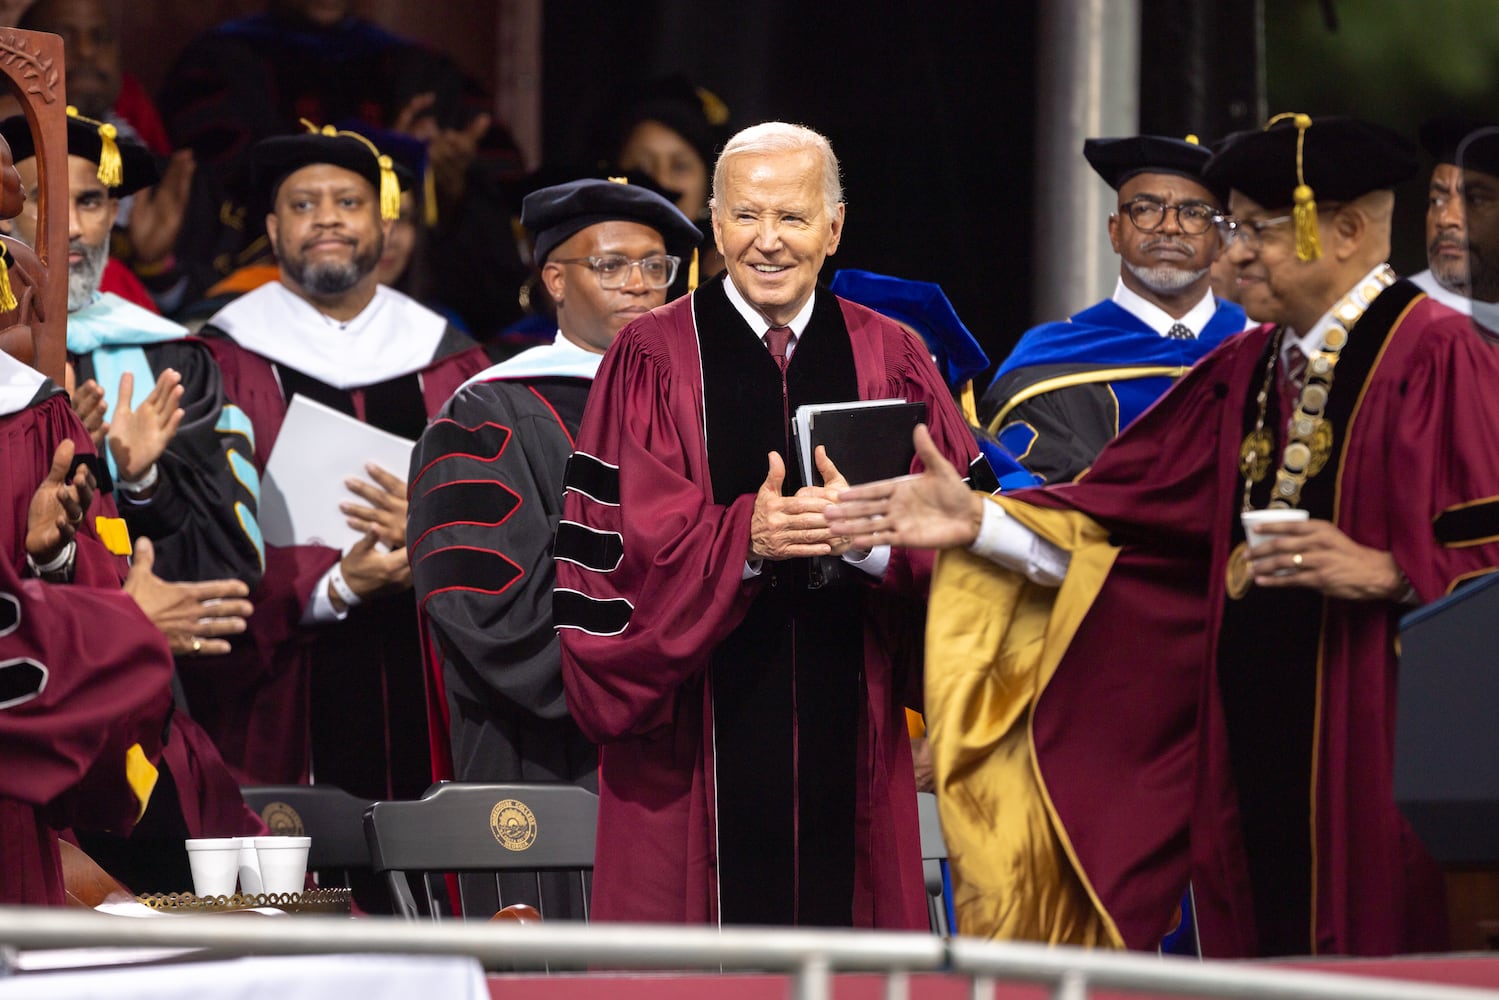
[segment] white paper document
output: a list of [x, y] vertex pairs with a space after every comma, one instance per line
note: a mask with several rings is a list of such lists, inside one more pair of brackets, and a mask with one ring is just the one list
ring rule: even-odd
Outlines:
[[372, 481], [364, 466], [371, 461], [404, 480], [407, 475], [414, 442], [377, 428], [298, 394], [290, 403], [263, 477], [258, 520], [266, 543], [277, 545], [318, 544], [346, 551], [362, 536], [346, 524], [346, 518], [338, 506], [348, 500], [363, 505], [364, 501], [345, 486], [345, 480], [351, 477]]

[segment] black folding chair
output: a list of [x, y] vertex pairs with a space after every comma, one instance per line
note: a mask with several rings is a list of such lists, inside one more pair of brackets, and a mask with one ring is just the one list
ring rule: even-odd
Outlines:
[[587, 919], [599, 797], [587, 789], [561, 784], [480, 784], [448, 782], [433, 787], [419, 801], [377, 801], [365, 812], [364, 821], [373, 869], [387, 874], [396, 912], [411, 919], [437, 919], [451, 914], [450, 892], [456, 887], [464, 916], [491, 916], [498, 909], [516, 903], [530, 903], [547, 919]]

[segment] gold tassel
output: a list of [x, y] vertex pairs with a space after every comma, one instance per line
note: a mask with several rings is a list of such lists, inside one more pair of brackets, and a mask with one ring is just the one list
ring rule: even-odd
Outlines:
[[400, 213], [400, 191], [399, 182], [390, 156], [382, 154], [377, 157], [380, 172], [380, 181], [379, 190], [381, 218], [388, 221], [398, 220]]
[[119, 187], [123, 182], [123, 168], [117, 142], [117, 128], [108, 122], [100, 122], [82, 115], [75, 106], [70, 105], [65, 109], [68, 116], [96, 127], [101, 145], [97, 174], [99, 181], [109, 188]]
[[428, 164], [423, 171], [423, 219], [427, 228], [433, 228], [437, 226], [439, 220], [438, 201], [434, 173]]
[[1317, 214], [1317, 208], [1312, 189], [1304, 184], [1300, 184], [1294, 191], [1294, 206], [1293, 211], [1297, 258], [1301, 261], [1306, 262], [1318, 260], [1322, 253], [1319, 236]]
[[1279, 121], [1290, 118], [1297, 129], [1296, 163], [1297, 185], [1293, 192], [1293, 219], [1297, 258], [1303, 262], [1315, 261], [1322, 256], [1318, 226], [1317, 209], [1314, 190], [1306, 183], [1304, 172], [1304, 142], [1307, 130], [1312, 126], [1312, 119], [1306, 113], [1283, 113], [1271, 118], [1265, 127], [1267, 129]]
[[119, 187], [123, 182], [123, 170], [121, 157], [116, 140], [117, 131], [114, 125], [106, 123], [100, 126], [98, 130], [101, 142], [100, 157], [97, 176], [101, 183], [110, 188]]
[[10, 254], [0, 247], [0, 311], [7, 312], [15, 310], [19, 304], [13, 292], [9, 276]]
[[688, 291], [692, 292], [698, 287], [699, 279], [699, 253], [697, 248], [693, 248], [692, 254], [689, 265], [687, 284]]

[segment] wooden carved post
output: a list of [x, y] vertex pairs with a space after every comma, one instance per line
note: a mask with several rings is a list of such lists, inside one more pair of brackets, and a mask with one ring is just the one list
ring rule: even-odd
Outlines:
[[25, 284], [33, 286], [29, 304], [24, 301], [13, 322], [30, 323], [33, 349], [32, 365], [61, 385], [65, 380], [68, 265], [68, 168], [63, 43], [58, 35], [0, 27], [0, 69], [13, 96], [19, 101], [35, 140], [39, 183], [39, 216], [34, 263], [29, 253], [13, 252], [20, 268], [32, 273], [11, 276], [16, 295], [21, 300]]

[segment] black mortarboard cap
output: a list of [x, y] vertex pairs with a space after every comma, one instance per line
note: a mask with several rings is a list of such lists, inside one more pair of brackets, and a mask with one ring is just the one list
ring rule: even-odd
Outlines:
[[302, 134], [271, 137], [256, 143], [249, 151], [250, 177], [253, 189], [264, 196], [268, 205], [274, 205], [276, 192], [286, 177], [298, 170], [314, 164], [328, 164], [350, 170], [369, 181], [379, 196], [382, 218], [395, 220], [399, 215], [399, 193], [412, 187], [414, 175], [362, 135], [325, 126], [320, 130], [308, 123], [309, 131]]
[[[132, 140], [119, 138], [113, 125], [78, 116], [70, 107], [67, 122], [68, 153], [88, 160], [99, 166], [98, 177], [107, 187], [112, 198], [121, 198], [156, 183], [160, 176], [155, 157], [143, 144]], [[17, 163], [36, 156], [34, 137], [24, 116], [16, 115], [0, 121], [0, 134], [11, 148], [13, 162]]]
[[1206, 176], [1226, 187], [1238, 190], [1268, 210], [1296, 204], [1296, 188], [1303, 185], [1312, 189], [1315, 198], [1327, 202], [1347, 201], [1374, 191], [1389, 189], [1415, 175], [1419, 167], [1414, 144], [1390, 129], [1354, 118], [1298, 116], [1306, 120], [1304, 128], [1295, 116], [1278, 116], [1265, 129], [1236, 132], [1220, 142], [1206, 169]]
[[1110, 187], [1117, 191], [1130, 178], [1141, 173], [1164, 173], [1184, 176], [1203, 184], [1221, 200], [1226, 197], [1226, 191], [1204, 181], [1202, 171], [1211, 157], [1210, 151], [1198, 143], [1194, 135], [1183, 139], [1152, 135], [1139, 135], [1119, 138], [1090, 138], [1085, 140], [1083, 150], [1085, 159]]
[[624, 220], [640, 223], [659, 231], [668, 249], [685, 256], [690, 254], [702, 239], [700, 230], [667, 199], [643, 187], [618, 181], [587, 178], [543, 188], [526, 195], [522, 202], [521, 223], [532, 234], [536, 264], [540, 266], [555, 247], [587, 227], [606, 221]]
[[1461, 166], [1499, 177], [1499, 122], [1464, 116], [1439, 116], [1427, 120], [1419, 127], [1420, 144], [1436, 162], [1457, 165], [1459, 161], [1459, 149], [1470, 135], [1474, 138], [1461, 150]]

